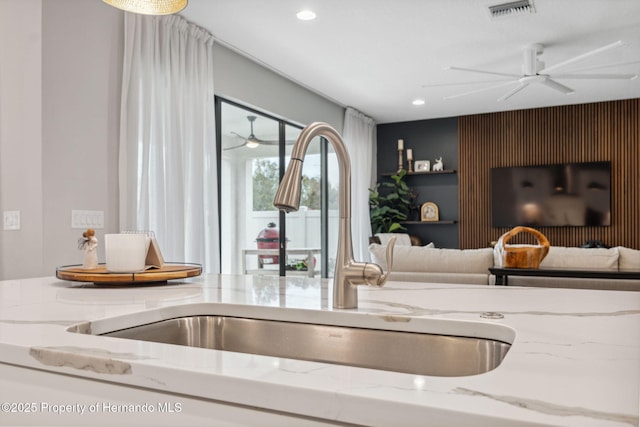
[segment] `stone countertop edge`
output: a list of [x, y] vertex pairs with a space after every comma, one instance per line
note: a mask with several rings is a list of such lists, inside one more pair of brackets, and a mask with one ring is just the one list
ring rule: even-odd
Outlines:
[[[32, 368], [185, 395], [340, 422], [367, 425], [384, 425], [600, 426], [638, 426], [640, 414], [640, 292], [603, 291], [392, 282], [379, 289], [359, 287], [359, 309], [334, 311], [331, 307], [331, 282], [325, 279], [283, 278], [272, 276], [211, 275], [157, 286], [102, 286], [58, 280], [52, 277], [0, 281], [0, 363]], [[349, 323], [362, 326], [420, 330], [425, 327], [452, 333], [463, 331], [513, 342], [501, 366], [485, 374], [462, 377], [422, 376], [312, 362], [112, 338], [68, 332], [70, 326], [91, 327], [94, 333], [190, 314], [227, 314], [319, 323]], [[504, 314], [502, 319], [490, 320], [479, 317], [484, 311]]]

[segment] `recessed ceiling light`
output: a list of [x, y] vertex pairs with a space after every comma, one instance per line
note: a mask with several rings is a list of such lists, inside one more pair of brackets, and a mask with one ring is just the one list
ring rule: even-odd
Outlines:
[[316, 18], [316, 13], [310, 10], [301, 10], [303, 11], [299, 11], [296, 15], [297, 18], [304, 21], [312, 20]]
[[420, 106], [425, 104], [425, 100], [421, 99], [416, 99], [412, 101], [412, 104], [416, 106]]

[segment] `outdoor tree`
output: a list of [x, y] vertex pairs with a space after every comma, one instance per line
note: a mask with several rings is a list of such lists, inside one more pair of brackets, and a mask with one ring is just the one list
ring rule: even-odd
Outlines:
[[[276, 209], [273, 205], [273, 200], [279, 184], [279, 169], [277, 160], [269, 159], [256, 159], [253, 163], [253, 211], [267, 211]], [[300, 206], [305, 206], [311, 210], [321, 210], [321, 178], [304, 175], [302, 177]], [[338, 194], [338, 189], [333, 186], [329, 186], [329, 206], [332, 207], [336, 206]]]
[[256, 159], [253, 163], [253, 211], [262, 211], [277, 210], [273, 205], [273, 199], [276, 193], [279, 183], [279, 170], [278, 163], [269, 159]]

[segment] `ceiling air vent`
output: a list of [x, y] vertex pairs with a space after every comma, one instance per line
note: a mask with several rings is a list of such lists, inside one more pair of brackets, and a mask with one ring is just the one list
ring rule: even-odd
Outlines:
[[531, 0], [520, 0], [492, 6], [489, 6], [489, 12], [492, 19], [525, 14], [532, 13], [536, 13]]

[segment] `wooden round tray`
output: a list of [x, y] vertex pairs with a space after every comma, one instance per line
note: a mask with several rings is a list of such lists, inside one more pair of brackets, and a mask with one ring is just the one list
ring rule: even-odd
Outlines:
[[160, 268], [151, 268], [147, 270], [138, 272], [115, 273], [107, 271], [105, 265], [101, 264], [95, 269], [85, 269], [80, 265], [61, 266], [56, 269], [56, 278], [63, 280], [121, 285], [124, 284], [139, 284], [155, 282], [164, 282], [168, 280], [181, 279], [198, 276], [202, 271], [202, 267], [197, 264], [171, 264], [169, 263]]

